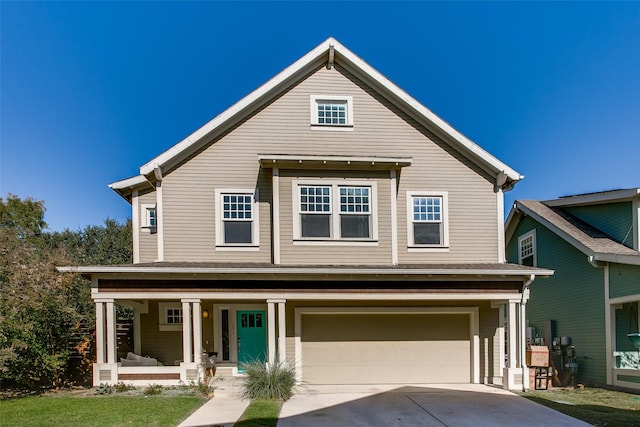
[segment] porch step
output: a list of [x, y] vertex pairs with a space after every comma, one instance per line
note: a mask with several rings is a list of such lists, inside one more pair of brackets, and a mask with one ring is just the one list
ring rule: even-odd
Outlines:
[[218, 365], [215, 370], [214, 378], [219, 377], [225, 378], [234, 377], [243, 377], [247, 375], [243, 373], [239, 373], [238, 370], [237, 366], [220, 366]]

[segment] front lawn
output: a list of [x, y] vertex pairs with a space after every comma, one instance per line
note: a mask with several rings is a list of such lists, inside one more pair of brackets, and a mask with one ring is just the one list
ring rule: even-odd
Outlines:
[[529, 391], [520, 395], [535, 402], [596, 426], [610, 426], [640, 427], [640, 396], [632, 394], [596, 388], [552, 389], [544, 391]]
[[202, 405], [205, 399], [199, 396], [88, 396], [56, 395], [48, 394], [46, 395], [0, 400], [0, 424], [8, 426], [26, 425], [31, 426], [170, 426], [175, 426]]
[[282, 404], [280, 400], [258, 399], [252, 401], [242, 415], [240, 419], [236, 422], [235, 427], [275, 427], [278, 421], [279, 414]]

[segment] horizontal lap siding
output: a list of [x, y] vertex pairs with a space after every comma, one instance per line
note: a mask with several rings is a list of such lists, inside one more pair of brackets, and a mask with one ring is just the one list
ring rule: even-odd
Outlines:
[[535, 280], [531, 286], [530, 300], [527, 305], [527, 318], [540, 336], [544, 334], [544, 320], [555, 320], [557, 336], [570, 336], [576, 348], [576, 355], [580, 357], [578, 381], [604, 384], [606, 380], [605, 361], [605, 326], [604, 287], [604, 269], [592, 267], [587, 260], [587, 256], [529, 217], [525, 217], [519, 224], [509, 244], [509, 261], [518, 263], [517, 244], [518, 237], [532, 229], [536, 229], [537, 260], [538, 267], [555, 270], [555, 274], [549, 278]]
[[159, 331], [159, 324], [158, 301], [149, 301], [149, 309], [148, 313], [140, 315], [141, 333], [141, 355], [153, 357], [165, 365], [170, 366], [174, 365], [175, 361], [183, 359], [182, 348], [182, 331]]
[[640, 266], [610, 263], [610, 297], [613, 298], [622, 297], [630, 295], [640, 295]]
[[622, 243], [631, 248], [633, 247], [633, 238], [632, 231], [633, 217], [632, 202], [620, 202], [598, 205], [569, 207], [564, 209], [568, 212], [607, 234], [617, 241]]
[[[140, 228], [138, 223], [138, 230], [133, 231], [139, 233], [139, 248], [140, 262], [142, 263], [149, 262], [153, 262], [158, 259], [157, 238], [157, 233], [150, 233], [148, 229], [144, 229]], [[144, 222], [146, 213], [142, 209], [142, 205], [146, 204], [155, 205], [156, 203], [156, 191], [141, 195], [139, 197], [138, 210], [139, 208], [138, 216], [141, 224]]]
[[[461, 156], [431, 135], [344, 70], [321, 68], [279, 98], [166, 176], [164, 182], [165, 228], [165, 260], [170, 261], [228, 261], [267, 262], [271, 260], [270, 223], [271, 173], [260, 169], [257, 154], [301, 154], [367, 156], [413, 156], [414, 164], [402, 170], [399, 180], [398, 207], [399, 258], [401, 263], [426, 262], [497, 262], [497, 206], [492, 184], [486, 175]], [[259, 181], [261, 194], [260, 221], [261, 236], [259, 252], [215, 252], [215, 220], [213, 202], [215, 188], [254, 188]], [[409, 253], [406, 248], [406, 209], [405, 194], [407, 190], [449, 191], [451, 249], [449, 253]], [[339, 259], [324, 247], [291, 252], [291, 215], [286, 215], [292, 207], [283, 202], [281, 206], [281, 238], [283, 263], [303, 262], [313, 257], [314, 262], [377, 263], [391, 263], [389, 179], [378, 181], [380, 241], [378, 248], [354, 247], [347, 252], [341, 250]], [[353, 97], [354, 130], [341, 132], [310, 129], [310, 95], [345, 95]], [[298, 260], [292, 258], [297, 252], [303, 257]]]

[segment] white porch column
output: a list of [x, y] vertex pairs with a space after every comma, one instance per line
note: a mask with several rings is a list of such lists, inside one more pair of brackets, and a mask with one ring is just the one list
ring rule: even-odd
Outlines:
[[285, 300], [278, 302], [278, 357], [281, 362], [286, 362], [286, 327]]
[[116, 340], [116, 320], [115, 305], [113, 300], [111, 300], [106, 302], [106, 310], [107, 352], [107, 363], [117, 363]]
[[191, 316], [191, 306], [190, 302], [186, 300], [182, 300], [183, 329], [183, 359], [184, 363], [192, 363], [192, 351], [191, 353], [192, 345], [192, 339]]
[[101, 301], [95, 301], [96, 311], [96, 363], [105, 363], [105, 322], [104, 303]]
[[193, 361], [199, 363], [202, 361], [202, 323], [201, 304], [200, 300], [198, 300], [193, 302], [193, 340], [194, 356]]
[[275, 326], [276, 322], [275, 313], [275, 306], [273, 300], [267, 300], [268, 309], [267, 312], [267, 318], [268, 340], [268, 362], [270, 365], [274, 363], [276, 354], [276, 337]]
[[508, 356], [507, 365], [503, 371], [503, 388], [506, 389], [512, 390], [516, 388], [515, 384], [516, 374], [518, 370], [517, 367], [517, 355], [518, 349], [517, 345], [518, 327], [518, 318], [516, 314], [518, 300], [512, 300], [508, 302], [507, 318], [508, 340]]

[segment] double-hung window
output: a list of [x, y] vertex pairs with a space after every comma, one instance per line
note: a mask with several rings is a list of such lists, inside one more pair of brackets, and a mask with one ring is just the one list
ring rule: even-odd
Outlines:
[[446, 192], [407, 192], [407, 227], [408, 246], [416, 248], [447, 248], [449, 244], [448, 231], [448, 197]]
[[349, 96], [323, 95], [311, 95], [310, 100], [310, 112], [312, 129], [350, 130], [353, 125], [353, 98]]
[[537, 266], [536, 243], [536, 234], [534, 229], [524, 234], [518, 238], [519, 264], [533, 267]]
[[294, 213], [294, 238], [304, 240], [377, 240], [377, 231], [375, 221], [375, 183], [346, 182], [334, 183], [307, 183], [294, 181], [294, 207], [298, 207]]
[[254, 190], [216, 190], [216, 247], [222, 247], [226, 246], [233, 247], [249, 247], [258, 246], [258, 228], [256, 196]]

